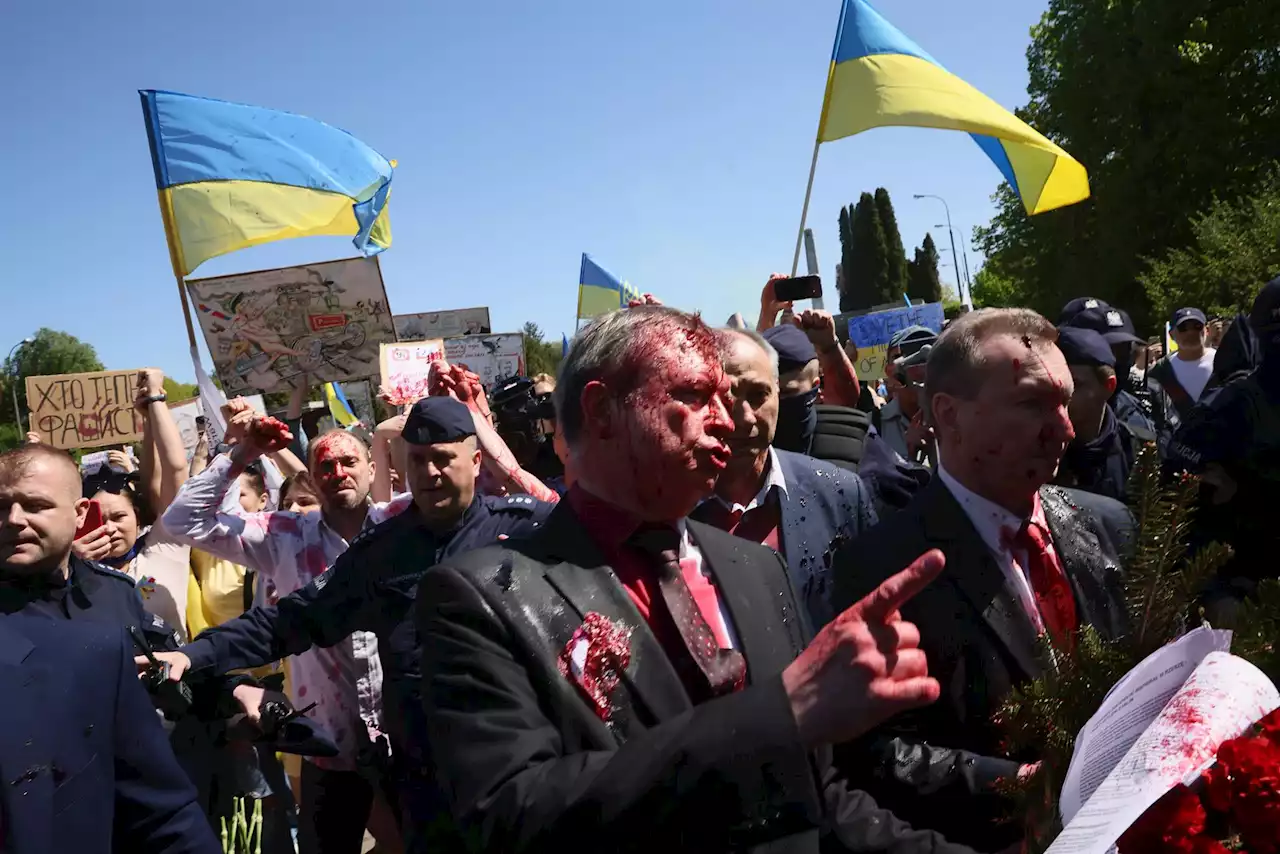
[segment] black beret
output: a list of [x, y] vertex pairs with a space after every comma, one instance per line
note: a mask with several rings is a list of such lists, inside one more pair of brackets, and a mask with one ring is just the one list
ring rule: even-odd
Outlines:
[[401, 435], [404, 440], [414, 445], [427, 445], [456, 442], [475, 434], [474, 420], [467, 406], [454, 398], [443, 396], [430, 396], [416, 401], [408, 415]]

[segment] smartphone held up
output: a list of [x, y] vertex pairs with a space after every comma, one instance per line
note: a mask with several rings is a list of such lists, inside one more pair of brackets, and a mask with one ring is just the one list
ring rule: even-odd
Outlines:
[[773, 281], [775, 299], [780, 302], [793, 302], [799, 300], [820, 298], [822, 294], [822, 287], [819, 275], [807, 275], [805, 276], [778, 278]]

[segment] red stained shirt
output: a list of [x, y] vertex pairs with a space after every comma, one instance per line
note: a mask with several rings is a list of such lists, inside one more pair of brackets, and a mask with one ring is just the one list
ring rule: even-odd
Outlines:
[[[696, 666], [662, 597], [655, 568], [644, 555], [625, 543], [638, 530], [643, 522], [575, 485], [569, 489], [566, 497], [584, 528], [626, 590], [629, 597], [683, 678], [688, 665]], [[681, 563], [682, 574], [703, 617], [711, 628], [721, 648], [733, 648], [735, 644], [728, 616], [721, 607], [713, 580], [703, 571], [701, 554], [681, 525], [683, 541]], [[693, 697], [697, 697], [706, 690], [687, 683]]]

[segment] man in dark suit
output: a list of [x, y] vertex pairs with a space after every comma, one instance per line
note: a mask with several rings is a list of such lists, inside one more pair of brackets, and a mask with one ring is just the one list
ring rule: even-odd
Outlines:
[[137, 852], [215, 854], [221, 850], [196, 802], [196, 792], [176, 761], [149, 698], [137, 678], [130, 640], [122, 629], [99, 623], [73, 623], [26, 612], [0, 615], [0, 757], [3, 780], [0, 793], [0, 850], [17, 854]]
[[809, 647], [785, 567], [775, 552], [684, 518], [709, 492], [730, 454], [723, 442], [733, 431], [715, 334], [696, 318], [667, 308], [646, 306], [604, 316], [578, 336], [560, 370], [556, 408], [577, 480], [541, 530], [524, 542], [450, 557], [420, 581], [417, 621], [423, 646], [423, 694], [436, 771], [468, 849], [479, 851], [819, 851], [820, 835], [832, 850], [915, 852], [968, 851], [909, 828], [836, 778], [827, 757], [829, 745], [859, 735], [893, 714], [932, 701], [937, 691], [915, 646], [916, 629], [897, 618], [898, 607], [940, 571], [940, 555], [931, 552], [834, 620]]
[[732, 456], [717, 480], [715, 494], [700, 504], [691, 517], [782, 553], [795, 589], [812, 627], [825, 626], [835, 615], [830, 599], [830, 570], [833, 551], [875, 524], [876, 516], [869, 493], [857, 474], [812, 457], [771, 447], [779, 417], [778, 353], [760, 334], [747, 330], [728, 329], [719, 331], [724, 370], [730, 381], [734, 432], [727, 440]]
[[[891, 722], [841, 756], [841, 763], [869, 773], [853, 777], [900, 815], [973, 846], [993, 851], [1021, 838], [1016, 821], [999, 824], [1010, 808], [991, 788], [996, 779], [1032, 772], [1037, 756], [1004, 757], [999, 730], [991, 718], [1011, 689], [1039, 676], [1047, 663], [1038, 655], [1037, 636], [1047, 633], [1056, 646], [1072, 644], [1077, 628], [1090, 623], [1107, 639], [1125, 631], [1119, 564], [1131, 519], [1125, 507], [1112, 499], [1049, 485], [1072, 433], [1067, 407], [1072, 393], [1072, 376], [1055, 343], [1057, 330], [1042, 317], [1024, 308], [972, 312], [953, 322], [939, 339], [927, 362], [926, 399], [941, 453], [937, 475], [911, 504], [836, 555], [835, 604], [851, 603], [889, 577], [896, 561], [934, 547], [945, 553], [947, 569], [940, 580], [903, 608], [903, 617], [919, 625], [931, 672], [942, 685], [942, 701]], [[877, 759], [868, 765], [866, 750]]]

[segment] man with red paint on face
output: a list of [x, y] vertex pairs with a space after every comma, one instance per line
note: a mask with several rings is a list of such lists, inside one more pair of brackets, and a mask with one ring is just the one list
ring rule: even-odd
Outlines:
[[577, 479], [540, 531], [521, 542], [447, 558], [420, 581], [416, 620], [422, 644], [423, 697], [437, 776], [467, 851], [730, 851], [769, 845], [769, 851], [963, 852], [935, 834], [912, 830], [840, 780], [829, 766], [830, 745], [852, 738], [901, 711], [931, 703], [938, 691], [915, 644], [919, 631], [899, 618], [899, 608], [942, 570], [941, 555], [930, 551], [835, 619], [809, 643], [786, 568], [776, 552], [685, 517], [708, 495], [730, 458], [729, 380], [722, 369], [715, 334], [696, 317], [663, 307], [643, 306], [600, 317], [579, 335], [559, 370], [555, 408]]
[[[222, 559], [254, 569], [284, 597], [308, 585], [328, 570], [358, 534], [412, 507], [411, 493], [385, 503], [371, 503], [369, 495], [375, 469], [366, 445], [341, 429], [317, 437], [308, 447], [309, 469], [319, 494], [321, 512], [221, 512], [224, 497], [246, 467], [262, 455], [287, 447], [292, 437], [285, 426], [274, 419], [254, 417], [243, 440], [187, 482], [164, 516], [164, 524], [174, 538]], [[333, 647], [317, 647], [291, 658], [291, 699], [298, 708], [316, 703], [308, 715], [332, 737], [340, 752], [335, 758], [308, 757], [303, 761], [299, 824], [299, 849], [305, 852], [359, 852], [367, 823], [379, 841], [399, 849], [392, 795], [367, 779], [376, 776], [380, 746], [384, 745], [383, 672], [375, 635], [358, 631]], [[209, 643], [199, 638], [183, 652], [164, 653], [177, 679]]]
[[1057, 646], [1072, 645], [1079, 627], [1088, 622], [1106, 639], [1125, 631], [1119, 559], [1132, 522], [1125, 507], [1114, 499], [1050, 485], [1073, 433], [1068, 408], [1073, 389], [1072, 374], [1056, 344], [1058, 332], [1045, 318], [1027, 309], [986, 309], [960, 316], [939, 337], [928, 358], [924, 394], [926, 414], [937, 436], [939, 460], [936, 475], [909, 505], [845, 548], [834, 560], [836, 607], [853, 602], [891, 575], [895, 562], [933, 547], [946, 555], [946, 573], [902, 609], [903, 617], [921, 626], [921, 645], [946, 699], [889, 723], [845, 751], [840, 764], [862, 771], [852, 776], [903, 818], [984, 850], [1000, 850], [1019, 841], [1020, 824], [1005, 821], [1011, 808], [992, 788], [997, 779], [1033, 772], [1037, 755], [1004, 756], [994, 714], [1011, 689], [1040, 675], [1047, 664], [1038, 654], [1037, 637], [1044, 634]]

